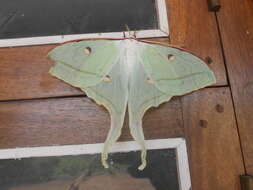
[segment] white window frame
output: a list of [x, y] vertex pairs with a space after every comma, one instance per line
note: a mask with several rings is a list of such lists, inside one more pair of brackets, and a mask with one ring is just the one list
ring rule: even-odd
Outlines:
[[1, 39], [0, 42], [0, 47], [25, 46], [30, 45], [54, 44], [57, 43], [62, 43], [67, 41], [80, 39], [99, 38], [122, 38], [131, 36], [135, 34], [137, 38], [163, 37], [165, 37], [169, 35], [169, 31], [168, 20], [166, 4], [165, 0], [155, 0], [156, 2], [156, 6], [158, 22], [158, 29], [150, 30], [128, 31], [117, 32], [103, 33], [89, 33], [85, 34], [65, 35], [48, 36], [36, 37], [15, 38], [9, 39]]
[[[71, 155], [92, 154], [101, 153], [104, 145], [102, 142], [97, 144], [88, 144], [74, 145], [54, 146], [34, 147], [24, 148], [20, 148], [4, 149], [0, 150], [0, 159], [17, 159], [33, 157], [41, 157], [60, 156]], [[145, 141], [147, 150], [158, 149], [175, 149], [177, 158], [177, 165], [179, 185], [180, 190], [188, 190], [191, 188], [191, 184], [189, 168], [187, 151], [185, 139], [181, 138], [172, 138], [168, 139], [147, 140]], [[126, 142], [117, 142], [112, 148], [111, 152], [125, 152], [141, 150], [139, 146], [136, 142], [132, 141]]]

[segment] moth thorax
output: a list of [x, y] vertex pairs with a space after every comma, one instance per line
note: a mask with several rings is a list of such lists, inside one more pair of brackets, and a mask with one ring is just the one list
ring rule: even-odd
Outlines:
[[126, 61], [128, 73], [131, 73], [133, 68], [133, 65], [136, 63], [138, 50], [136, 40], [132, 39], [126, 39], [128, 40], [124, 40], [125, 44], [125, 51], [126, 59], [125, 59]]

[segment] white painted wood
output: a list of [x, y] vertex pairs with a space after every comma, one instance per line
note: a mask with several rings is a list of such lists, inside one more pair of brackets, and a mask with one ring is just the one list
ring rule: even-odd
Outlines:
[[159, 27], [160, 31], [164, 33], [168, 36], [169, 34], [169, 30], [168, 17], [166, 4], [165, 0], [156, 0], [156, 2], [158, 17]]
[[[34, 147], [24, 148], [20, 148], [4, 149], [0, 150], [0, 159], [18, 159], [32, 157], [44, 157], [57, 156], [72, 155], [91, 154], [100, 153], [103, 148], [103, 142], [98, 144], [88, 144], [74, 145], [54, 146]], [[150, 150], [155, 149], [167, 149], [169, 148], [176, 149], [177, 158], [178, 176], [179, 180], [180, 190], [189, 190], [191, 186], [190, 175], [188, 163], [188, 159], [185, 140], [182, 138], [172, 138], [170, 139], [146, 140], [146, 148]], [[133, 141], [127, 142], [119, 142], [115, 144], [112, 148], [110, 152], [124, 152], [135, 151], [140, 150], [139, 144]]]
[[183, 190], [190, 190], [191, 188], [191, 183], [189, 167], [188, 157], [187, 152], [186, 143], [184, 139], [182, 139], [182, 142], [178, 144], [176, 149], [177, 155], [178, 172], [178, 176], [180, 183], [180, 189]]
[[72, 40], [84, 39], [93, 38], [117, 38], [132, 37], [134, 34], [138, 38], [164, 37], [167, 37], [169, 34], [168, 18], [167, 13], [165, 0], [156, 0], [156, 4], [158, 21], [158, 29], [151, 30], [129, 31], [116, 32], [106, 33], [90, 33], [86, 34], [64, 35], [49, 36], [35, 37], [20, 38], [8, 39], [1, 39], [0, 42], [0, 47], [26, 46], [31, 45], [36, 45], [53, 44], [66, 42]]

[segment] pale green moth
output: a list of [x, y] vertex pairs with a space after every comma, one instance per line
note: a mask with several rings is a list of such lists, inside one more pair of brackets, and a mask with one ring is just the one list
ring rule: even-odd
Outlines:
[[109, 111], [111, 118], [111, 126], [104, 147], [102, 154], [102, 163], [104, 167], [108, 168], [107, 160], [110, 147], [115, 143], [120, 136], [126, 110], [128, 107], [130, 131], [134, 139], [138, 142], [142, 149], [141, 158], [142, 163], [139, 167], [140, 171], [146, 167], [146, 153], [144, 137], [142, 126], [142, 119], [145, 112], [151, 107], [156, 107], [160, 104], [168, 101], [174, 96], [179, 96], [215, 83], [215, 77], [213, 73], [203, 61], [197, 57], [189, 53], [178, 48], [168, 46], [130, 38], [116, 40], [108, 39], [103, 39], [85, 40], [78, 42], [70, 42], [57, 47], [49, 53], [49, 57], [57, 63], [50, 69], [50, 73], [60, 79], [72, 85], [81, 89], [98, 104], [104, 106]]

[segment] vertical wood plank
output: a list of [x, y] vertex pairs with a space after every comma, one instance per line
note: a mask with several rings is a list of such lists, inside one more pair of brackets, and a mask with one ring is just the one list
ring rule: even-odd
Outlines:
[[247, 174], [253, 174], [253, 119], [252, 115], [253, 111], [253, 19], [253, 1], [249, 0], [221, 0], [222, 9], [217, 13], [220, 30], [224, 48], [224, 52], [231, 86], [235, 108], [242, 144]]
[[210, 57], [212, 59], [213, 63], [209, 65], [210, 67], [215, 73], [217, 80], [216, 85], [227, 85], [226, 74], [221, 49], [219, 36], [218, 32], [214, 13], [208, 12], [208, 8], [206, 0], [196, 0], [192, 1], [186, 0], [167, 0], [168, 11], [169, 15], [170, 35], [171, 43], [177, 45], [181, 46], [195, 53], [201, 57], [204, 58]]
[[230, 93], [229, 88], [219, 88], [215, 89], [206, 89], [195, 92], [182, 98], [183, 112], [183, 117], [189, 151], [192, 180], [192, 185], [194, 190], [215, 190], [213, 189], [222, 190], [239, 190], [240, 188], [239, 177], [244, 171], [239, 140]]

